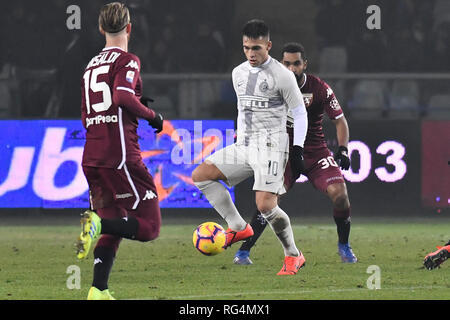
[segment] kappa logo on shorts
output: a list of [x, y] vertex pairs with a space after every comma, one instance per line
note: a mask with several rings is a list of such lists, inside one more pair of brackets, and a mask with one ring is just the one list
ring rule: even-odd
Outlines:
[[158, 197], [157, 196], [152, 190], [147, 190], [145, 195], [143, 199], [143, 201], [148, 200], [150, 200]]

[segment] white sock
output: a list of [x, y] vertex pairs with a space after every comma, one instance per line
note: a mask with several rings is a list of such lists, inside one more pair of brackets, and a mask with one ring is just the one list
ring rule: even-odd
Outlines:
[[299, 256], [299, 251], [296, 246], [290, 221], [289, 217], [278, 205], [270, 211], [265, 213], [261, 212], [262, 215], [267, 221], [277, 236], [281, 243], [283, 247], [285, 256]]
[[208, 180], [207, 181], [195, 182], [195, 184], [203, 193], [210, 203], [221, 216], [227, 221], [228, 227], [235, 231], [239, 231], [243, 230], [246, 226], [246, 221], [242, 218], [234, 204], [232, 200], [231, 196], [226, 188], [220, 182]]

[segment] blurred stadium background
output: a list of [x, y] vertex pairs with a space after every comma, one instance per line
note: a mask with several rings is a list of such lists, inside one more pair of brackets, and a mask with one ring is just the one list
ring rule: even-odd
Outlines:
[[[274, 44], [271, 55], [279, 60], [282, 45], [286, 42], [301, 42], [306, 48], [310, 72], [323, 78], [334, 90], [349, 122], [352, 144], [352, 170], [346, 177], [354, 216], [425, 217], [448, 216], [450, 204], [450, 174], [447, 162], [450, 157], [450, 2], [446, 0], [376, 0], [304, 0], [300, 1], [232, 0], [159, 1], [157, 0], [125, 1], [131, 9], [133, 28], [130, 50], [141, 58], [145, 95], [155, 98], [154, 107], [169, 120], [235, 120], [237, 115], [230, 73], [233, 68], [244, 60], [241, 45], [241, 27], [248, 19], [263, 18], [271, 28], [271, 37]], [[0, 53], [0, 120], [56, 120], [80, 118], [80, 81], [85, 65], [105, 44], [96, 27], [100, 5], [111, 1], [66, 1], [58, 0], [36, 1], [15, 0], [3, 3], [0, 13], [0, 31], [2, 42]], [[291, 215], [322, 217], [331, 217], [329, 201], [310, 187], [299, 183], [281, 202]], [[31, 208], [23, 197], [6, 199], [8, 192], [0, 193], [0, 204], [3, 216], [30, 213], [30, 218], [37, 214], [50, 212], [59, 214], [65, 210], [50, 209], [45, 204]], [[0, 189], [11, 169], [13, 132], [2, 132], [1, 144]], [[235, 189], [236, 203], [243, 213], [250, 215], [254, 209], [250, 180]], [[381, 30], [368, 30], [366, 7], [375, 3], [381, 8]], [[81, 9], [81, 29], [68, 30], [66, 21], [70, 15], [65, 11], [74, 3]], [[188, 202], [185, 208], [165, 208], [162, 214], [182, 216], [206, 211], [189, 207]], [[329, 120], [325, 125], [331, 149], [337, 146]], [[32, 187], [15, 190], [22, 193]]]

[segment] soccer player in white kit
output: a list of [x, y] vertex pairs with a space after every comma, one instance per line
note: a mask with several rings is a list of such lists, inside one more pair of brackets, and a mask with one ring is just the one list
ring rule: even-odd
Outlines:
[[[307, 114], [302, 95], [296, 81], [294, 74], [269, 55], [272, 44], [270, 40], [269, 29], [264, 21], [255, 19], [246, 23], [243, 29], [243, 49], [247, 60], [235, 68], [232, 73], [232, 79], [237, 98], [238, 117], [237, 122], [237, 142], [220, 150], [210, 156], [192, 172], [192, 179], [218, 213], [225, 219], [228, 225], [226, 247], [235, 242], [249, 238], [254, 234], [252, 228], [241, 216], [235, 206], [228, 191], [219, 181], [221, 180], [229, 186], [233, 186], [254, 175], [254, 185], [256, 206], [273, 230], [283, 246], [285, 257], [284, 264], [278, 275], [294, 275], [305, 263], [305, 257], [296, 247], [289, 217], [277, 204], [278, 195], [285, 193], [283, 183], [285, 166], [290, 156], [293, 174], [297, 176], [303, 169], [303, 146], [307, 130]], [[289, 154], [289, 143], [286, 125], [288, 110], [291, 110], [294, 120], [294, 151]]]

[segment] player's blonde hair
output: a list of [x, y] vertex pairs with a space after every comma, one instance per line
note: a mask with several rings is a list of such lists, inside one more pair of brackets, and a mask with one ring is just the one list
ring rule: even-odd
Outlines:
[[117, 2], [113, 2], [103, 6], [100, 11], [99, 18], [99, 25], [103, 31], [108, 33], [113, 34], [117, 33], [123, 30], [130, 22], [130, 16], [129, 9], [123, 3]]

